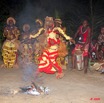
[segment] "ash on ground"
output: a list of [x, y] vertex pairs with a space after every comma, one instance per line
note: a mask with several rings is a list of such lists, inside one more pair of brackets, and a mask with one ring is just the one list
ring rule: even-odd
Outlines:
[[31, 85], [32, 86], [20, 87], [21, 91], [20, 90], [21, 93], [33, 95], [38, 96], [43, 94], [48, 95], [50, 91], [51, 90], [47, 87], [41, 86], [36, 85], [33, 81]]

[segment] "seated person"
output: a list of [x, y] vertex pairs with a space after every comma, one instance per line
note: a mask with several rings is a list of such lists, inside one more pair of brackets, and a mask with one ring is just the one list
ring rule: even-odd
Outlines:
[[104, 26], [102, 28], [101, 26], [101, 30], [100, 33], [98, 37], [98, 55], [97, 55], [99, 60], [102, 61], [104, 57]]
[[89, 54], [91, 61], [96, 61], [97, 59], [97, 51], [98, 47], [97, 40], [93, 39], [91, 40], [93, 41], [91, 41], [89, 49], [90, 53]]
[[104, 43], [100, 44], [102, 45], [99, 45], [97, 53], [97, 57], [100, 62], [102, 62], [104, 59]]

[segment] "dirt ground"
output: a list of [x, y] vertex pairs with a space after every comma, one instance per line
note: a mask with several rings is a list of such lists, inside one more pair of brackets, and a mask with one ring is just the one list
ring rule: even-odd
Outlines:
[[17, 69], [6, 69], [2, 68], [1, 70], [0, 68], [0, 103], [104, 103], [104, 74], [100, 74], [99, 72], [93, 71], [89, 71], [89, 69], [87, 75], [86, 73], [85, 75], [83, 71], [79, 71], [75, 69], [73, 70], [72, 71], [69, 67], [67, 70], [64, 70], [65, 74], [65, 76], [61, 79], [56, 79], [54, 74], [52, 75], [47, 74], [43, 74], [42, 79], [39, 81], [43, 84], [42, 85], [49, 87], [50, 91], [48, 95], [42, 95], [36, 96], [20, 93], [15, 94], [15, 95], [10, 93], [10, 91], [17, 90], [19, 90], [19, 87], [30, 85], [30, 81], [25, 82], [25, 81], [22, 80], [22, 75], [21, 68]]

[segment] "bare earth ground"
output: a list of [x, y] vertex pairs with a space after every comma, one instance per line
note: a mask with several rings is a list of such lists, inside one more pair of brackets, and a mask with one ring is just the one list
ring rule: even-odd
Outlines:
[[[42, 80], [43, 84], [41, 85], [48, 86], [50, 89], [50, 91], [48, 95], [44, 95], [34, 96], [20, 93], [14, 94], [16, 95], [10, 94], [6, 91], [17, 90], [20, 88], [18, 87], [30, 85], [30, 81], [26, 82], [25, 82], [20, 78], [22, 77], [21, 68], [17, 69], [6, 69], [2, 68], [1, 70], [0, 68], [0, 103], [104, 103], [104, 74], [101, 75], [99, 72], [94, 71], [92, 72], [88, 71], [88, 73], [86, 74], [83, 73], [83, 71], [74, 70], [70, 70], [70, 68], [66, 70], [65, 71], [65, 76], [61, 79], [59, 79], [59, 80], [55, 78], [55, 75], [43, 74]], [[94, 99], [98, 99], [99, 100], [94, 100]], [[92, 99], [92, 100], [89, 99], [93, 98]]]

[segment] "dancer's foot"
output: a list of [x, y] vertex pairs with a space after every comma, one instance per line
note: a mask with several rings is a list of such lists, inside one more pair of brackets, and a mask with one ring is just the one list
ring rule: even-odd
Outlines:
[[6, 68], [5, 64], [2, 64], [0, 67], [1, 68]]
[[85, 75], [87, 72], [87, 68], [85, 68], [84, 73]]
[[16, 64], [12, 67], [18, 69], [19, 68], [18, 64]]
[[37, 75], [39, 76], [37, 77], [42, 77], [43, 75], [42, 71], [41, 73], [40, 71]]
[[61, 79], [64, 75], [64, 73], [56, 73], [56, 77], [57, 79]]
[[72, 69], [76, 69], [75, 65], [72, 64], [71, 67]]
[[72, 66], [72, 69], [76, 69], [75, 66]]

